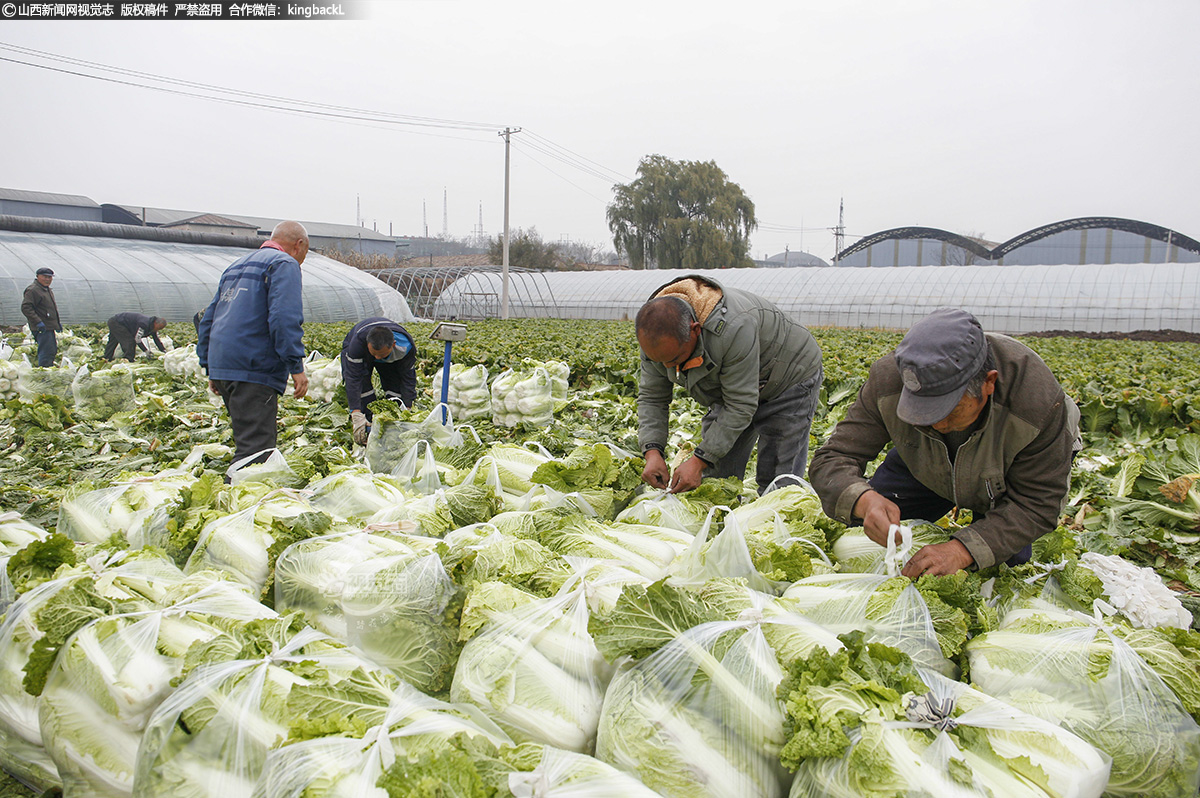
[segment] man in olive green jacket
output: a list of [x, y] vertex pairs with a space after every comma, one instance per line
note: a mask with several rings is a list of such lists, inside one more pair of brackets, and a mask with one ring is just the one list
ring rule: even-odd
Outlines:
[[[678, 493], [696, 488], [703, 476], [744, 478], [749, 457], [757, 439], [759, 448], [756, 475], [760, 494], [775, 478], [787, 474], [803, 475], [807, 461], [809, 431], [817, 402], [822, 374], [820, 349], [810, 332], [761, 296], [724, 286], [709, 277], [690, 275], [661, 286], [637, 314], [636, 329], [642, 353], [638, 403], [639, 441], [647, 463], [642, 477], [648, 484]], [[674, 385], [682, 385], [699, 404], [709, 408], [702, 422], [702, 440], [695, 453], [672, 474], [663, 457], [668, 438], [668, 412]]]
[[[1080, 449], [1079, 412], [1044, 362], [1031, 349], [1005, 335], [985, 334], [972, 314], [957, 309], [939, 309], [915, 324], [894, 351], [874, 363], [855, 403], [813, 459], [810, 478], [827, 514], [846, 524], [862, 523], [869, 538], [885, 546], [889, 529], [902, 519], [936, 520], [954, 507], [972, 509], [972, 524], [954, 532], [949, 542], [922, 547], [909, 561], [902, 573], [914, 578], [924, 573], [938, 575], [1007, 561], [1011, 565], [1029, 560], [1031, 541], [1055, 528], [1067, 495], [1073, 455]], [[869, 481], [863, 477], [865, 468], [890, 441], [894, 445]]]
[[39, 367], [52, 367], [58, 350], [56, 335], [62, 328], [53, 291], [50, 287], [54, 277], [54, 271], [46, 266], [36, 270], [35, 281], [25, 289], [21, 309], [28, 322], [32, 334], [37, 344], [37, 359]]

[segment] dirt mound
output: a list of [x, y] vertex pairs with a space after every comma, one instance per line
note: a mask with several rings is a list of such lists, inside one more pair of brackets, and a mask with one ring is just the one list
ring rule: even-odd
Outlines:
[[1130, 332], [1092, 332], [1056, 330], [1023, 334], [1027, 337], [1067, 337], [1102, 340], [1126, 340], [1139, 341], [1200, 343], [1200, 334], [1174, 330], [1142, 330]]

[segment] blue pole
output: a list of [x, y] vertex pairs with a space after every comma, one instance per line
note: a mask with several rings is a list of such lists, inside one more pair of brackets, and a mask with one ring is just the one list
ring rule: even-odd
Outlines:
[[444, 426], [448, 421], [448, 394], [450, 377], [451, 355], [452, 342], [448, 340], [445, 343], [444, 360], [442, 378], [441, 403], [443, 407], [442, 417]]

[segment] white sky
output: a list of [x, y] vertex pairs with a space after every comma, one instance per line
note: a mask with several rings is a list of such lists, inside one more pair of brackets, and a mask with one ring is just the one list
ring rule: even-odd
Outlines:
[[[521, 127], [628, 180], [645, 154], [716, 162], [754, 201], [761, 228], [753, 235], [752, 256], [803, 249], [830, 260], [839, 199], [845, 197], [847, 242], [898, 225], [926, 225], [1001, 241], [1042, 224], [1084, 215], [1122, 216], [1160, 224], [1200, 238], [1200, 111], [1200, 3], [1195, 0], [792, 0], [731, 2], [398, 0], [370, 3], [366, 22], [0, 22], [0, 42], [132, 70], [281, 97], [394, 113], [490, 124], [483, 132], [351, 124], [247, 108], [75, 77], [0, 61], [0, 187], [87, 195], [97, 201], [353, 224], [358, 196], [366, 224], [386, 233], [420, 235], [425, 200], [430, 234], [441, 233], [444, 189], [451, 235], [471, 235], [482, 203], [484, 231], [493, 236], [503, 227], [503, 145], [495, 130]], [[604, 215], [613, 184], [530, 148], [540, 141], [524, 133], [514, 136], [511, 225], [536, 228], [547, 238], [611, 244]], [[37, 60], [0, 48], [1, 57]]]

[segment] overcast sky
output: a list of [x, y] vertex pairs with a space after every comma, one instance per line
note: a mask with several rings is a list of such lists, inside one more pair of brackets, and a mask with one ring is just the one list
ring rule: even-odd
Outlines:
[[[845, 200], [846, 243], [886, 228], [921, 224], [1003, 241], [1035, 226], [1077, 216], [1112, 215], [1157, 223], [1200, 238], [1200, 110], [1200, 3], [1195, 0], [804, 0], [741, 2], [399, 0], [367, 3], [367, 20], [326, 22], [0, 22], [0, 43], [140, 73], [306, 102], [467, 123], [468, 130], [343, 121], [199, 99], [0, 61], [0, 187], [87, 195], [94, 201], [353, 224], [358, 201], [366, 226], [401, 235], [421, 235], [424, 203], [430, 235], [442, 233], [444, 191], [451, 236], [470, 236], [480, 220], [489, 236], [502, 229], [504, 149], [497, 130], [521, 127], [513, 139], [511, 225], [537, 228], [544, 238], [611, 244], [604, 213], [615, 180], [629, 181], [645, 155], [716, 162], [753, 200], [761, 227], [752, 238], [753, 257], [803, 249], [831, 260], [840, 198]], [[0, 46], [0, 56], [143, 84], [151, 80], [47, 59]]]

